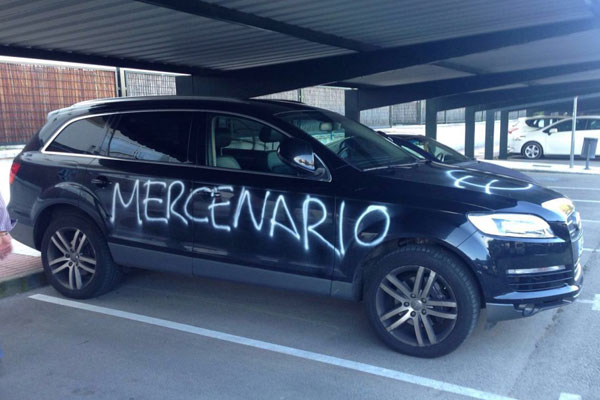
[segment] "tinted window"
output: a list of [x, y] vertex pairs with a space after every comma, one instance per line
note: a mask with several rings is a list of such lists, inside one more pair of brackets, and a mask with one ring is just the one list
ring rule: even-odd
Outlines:
[[367, 127], [335, 113], [315, 110], [316, 111], [296, 111], [277, 114], [277, 116], [286, 122], [304, 131], [322, 143], [326, 148], [351, 165], [359, 169], [363, 170], [407, 164], [416, 162], [415, 157]]
[[298, 176], [299, 171], [283, 163], [276, 153], [280, 143], [284, 138], [283, 134], [260, 122], [250, 119], [236, 116], [211, 114], [208, 119], [209, 141], [209, 162], [211, 166], [233, 169]]
[[113, 121], [103, 146], [103, 154], [115, 158], [143, 160], [174, 163], [183, 163], [190, 162], [189, 151], [189, 144], [192, 125], [193, 113], [189, 112], [150, 112], [126, 113], [117, 115]]
[[557, 129], [558, 132], [563, 132], [572, 131], [572, 120], [568, 120], [570, 121], [565, 121], [560, 123], [549, 129], [553, 129], [553, 128]]
[[584, 119], [577, 119], [576, 122], [576, 129], [577, 131], [590, 129], [588, 127], [588, 121], [590, 120]]
[[456, 151], [455, 150], [436, 141], [425, 137], [421, 138], [417, 138], [409, 139], [411, 143], [417, 146], [431, 154], [435, 156], [439, 161], [451, 164], [462, 162], [469, 161], [469, 159]]
[[83, 154], [90, 154], [95, 155], [100, 154], [100, 149], [106, 133], [106, 121], [108, 117], [102, 116], [83, 119], [73, 122], [60, 132], [60, 133], [48, 147], [47, 150], [50, 151]]
[[600, 119], [591, 119], [589, 120], [588, 129], [591, 130], [600, 130]]

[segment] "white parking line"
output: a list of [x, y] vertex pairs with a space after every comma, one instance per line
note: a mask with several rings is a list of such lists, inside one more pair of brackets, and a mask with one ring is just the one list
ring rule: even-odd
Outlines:
[[583, 248], [583, 251], [588, 252], [596, 252], [596, 250], [592, 248]]
[[582, 219], [581, 221], [585, 223], [600, 223], [600, 220], [596, 220]]
[[31, 299], [101, 314], [161, 327], [255, 348], [331, 365], [425, 387], [445, 392], [452, 393], [476, 399], [489, 400], [516, 400], [513, 398], [499, 395], [467, 387], [410, 374], [359, 362], [318, 353], [312, 352], [253, 339], [166, 320], [128, 312], [40, 294], [29, 296]]
[[568, 393], [561, 393], [559, 399], [560, 400], [582, 400], [582, 398], [580, 395]]
[[555, 189], [575, 190], [596, 191], [600, 191], [600, 188], [593, 188], [575, 187], [557, 186], [548, 186], [548, 188]]
[[578, 299], [577, 302], [580, 302], [586, 304], [592, 304], [592, 310], [596, 311], [600, 311], [600, 294], [596, 294], [594, 298], [594, 300], [590, 300]]
[[600, 203], [600, 200], [594, 200], [576, 199], [570, 199], [574, 202], [585, 203]]

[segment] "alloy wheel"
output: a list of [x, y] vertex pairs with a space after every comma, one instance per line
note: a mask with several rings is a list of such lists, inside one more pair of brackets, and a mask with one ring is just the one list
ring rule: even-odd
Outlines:
[[51, 272], [59, 283], [69, 290], [80, 290], [88, 285], [93, 278], [96, 272], [96, 253], [89, 239], [80, 229], [74, 228], [61, 228], [54, 233], [51, 237], [48, 246], [48, 265]]
[[386, 275], [379, 285], [376, 296], [376, 308], [379, 319], [387, 331], [397, 339], [407, 344], [420, 347], [434, 345], [441, 342], [448, 337], [455, 327], [458, 314], [457, 302], [454, 292], [446, 280], [441, 275], [430, 269], [422, 266], [404, 266], [396, 269]]
[[530, 159], [534, 159], [539, 157], [540, 153], [540, 149], [538, 145], [534, 144], [529, 144], [531, 145], [527, 145], [524, 151], [525, 156]]

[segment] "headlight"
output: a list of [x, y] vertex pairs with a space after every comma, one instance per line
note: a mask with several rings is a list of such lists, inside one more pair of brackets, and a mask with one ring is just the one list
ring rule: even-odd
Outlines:
[[526, 238], [550, 238], [554, 237], [553, 231], [545, 220], [536, 216], [528, 214], [521, 214], [499, 213], [497, 214], [488, 214], [484, 215], [478, 214], [468, 215], [468, 219], [477, 229], [486, 234], [500, 236]]
[[573, 203], [570, 199], [564, 197], [562, 198], [558, 198], [551, 200], [542, 203], [542, 207], [543, 207], [560, 215], [564, 218], [565, 222], [571, 213], [575, 211], [575, 207]]

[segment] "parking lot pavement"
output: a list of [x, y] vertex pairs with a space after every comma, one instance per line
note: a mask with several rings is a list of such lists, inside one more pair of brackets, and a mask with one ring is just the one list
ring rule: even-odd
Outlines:
[[585, 248], [582, 258], [586, 272], [582, 301], [557, 310], [542, 313], [527, 319], [504, 322], [487, 331], [480, 325], [471, 337], [453, 353], [440, 359], [426, 360], [400, 355], [385, 347], [372, 332], [360, 304], [327, 298], [245, 285], [150, 272], [133, 272], [117, 290], [94, 300], [59, 304], [62, 298], [50, 287], [0, 300], [0, 343], [5, 355], [0, 361], [0, 400], [29, 398], [66, 399], [85, 396], [92, 399], [237, 398], [358, 398], [521, 399], [600, 398], [600, 352], [597, 335], [600, 330], [600, 306], [595, 300], [600, 291], [600, 204], [585, 201], [600, 200], [599, 177], [534, 174], [537, 180], [562, 192], [575, 200], [584, 220]]

